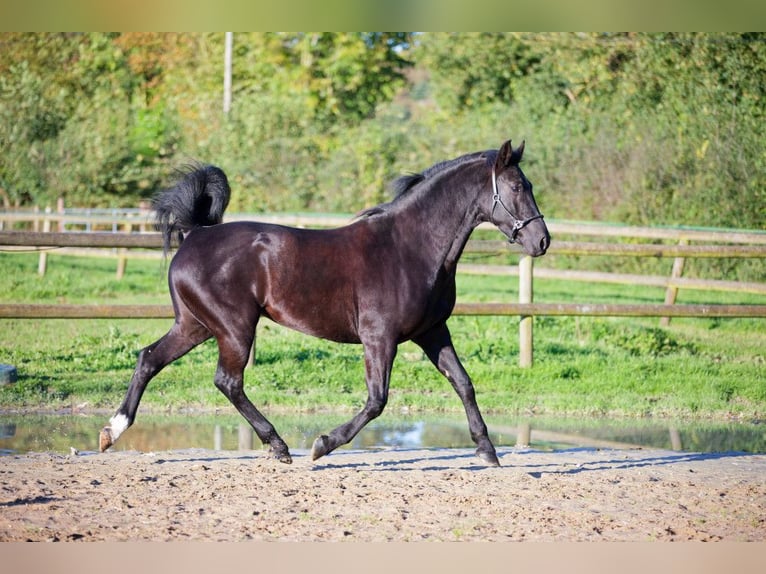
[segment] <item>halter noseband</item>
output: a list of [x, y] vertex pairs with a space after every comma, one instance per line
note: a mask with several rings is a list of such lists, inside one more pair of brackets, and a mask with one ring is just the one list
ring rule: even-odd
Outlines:
[[508, 208], [503, 202], [497, 186], [497, 181], [496, 172], [493, 166], [492, 172], [493, 200], [492, 209], [490, 215], [490, 221], [496, 225], [493, 215], [498, 203], [511, 218], [514, 223], [511, 231], [510, 242], [514, 243], [519, 231], [534, 220], [543, 218], [543, 214], [539, 213], [538, 214], [523, 220], [518, 219]]

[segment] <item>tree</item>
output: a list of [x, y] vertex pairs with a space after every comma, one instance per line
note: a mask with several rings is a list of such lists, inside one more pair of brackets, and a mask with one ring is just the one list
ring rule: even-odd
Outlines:
[[172, 155], [178, 137], [173, 116], [163, 101], [148, 107], [145, 96], [147, 79], [143, 69], [132, 69], [125, 52], [117, 42], [118, 34], [16, 34], [3, 36], [5, 51], [0, 61], [2, 94], [0, 98], [1, 137], [0, 184], [16, 203], [51, 203], [63, 195], [70, 203], [91, 204], [134, 204], [139, 197], [155, 189], [168, 170], [165, 160]]
[[319, 171], [348, 134], [367, 121], [372, 121], [378, 108], [390, 100], [404, 83], [403, 70], [408, 64], [401, 53], [411, 35], [404, 33], [238, 33], [234, 35], [233, 90], [232, 108], [228, 117], [200, 150], [202, 156], [211, 157], [225, 149], [225, 156], [218, 160], [230, 170], [232, 179], [248, 189], [248, 194], [238, 206], [242, 209], [304, 209], [324, 206], [329, 190], [320, 189]]
[[760, 228], [766, 224], [766, 160], [764, 156], [761, 131], [766, 109], [766, 35], [761, 33], [745, 34], [690, 34], [644, 35], [635, 56], [628, 67], [614, 105], [615, 115], [623, 117], [626, 136], [643, 142], [643, 178], [630, 186], [624, 214], [644, 222], [652, 221], [718, 226], [725, 225]]
[[496, 146], [504, 138], [527, 139], [526, 166], [547, 217], [614, 220], [645, 224], [725, 225], [760, 228], [766, 226], [766, 166], [761, 133], [766, 103], [766, 34], [542, 33], [305, 33], [235, 33], [233, 110], [225, 118], [220, 107], [224, 34], [0, 34], [0, 187], [9, 202], [46, 204], [65, 194], [69, 202], [91, 205], [133, 204], [162, 186], [177, 165], [196, 158], [222, 165], [240, 192], [234, 194], [231, 210], [357, 209], [387, 198], [386, 182], [402, 171], [412, 171], [469, 151]]
[[416, 54], [418, 64], [430, 70], [434, 96], [439, 103], [450, 112], [458, 112], [478, 108], [485, 104], [498, 101], [510, 104], [515, 100], [515, 83], [521, 78], [534, 72], [541, 62], [540, 56], [530, 43], [526, 42], [520, 34], [483, 32], [485, 33], [426, 33], [418, 36]]

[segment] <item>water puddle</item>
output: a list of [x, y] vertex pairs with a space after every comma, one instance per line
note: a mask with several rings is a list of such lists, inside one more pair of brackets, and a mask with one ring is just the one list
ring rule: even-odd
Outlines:
[[[654, 448], [693, 452], [737, 452], [766, 453], [766, 435], [762, 424], [694, 422], [690, 423], [644, 420], [514, 418], [495, 415], [486, 417], [491, 437], [496, 446], [521, 446], [548, 451], [572, 448]], [[241, 417], [235, 414], [173, 415], [139, 415], [136, 424], [125, 432], [113, 449], [145, 452], [197, 448], [221, 450], [240, 450], [261, 449], [261, 444]], [[108, 419], [105, 415], [87, 415], [36, 414], [32, 415], [0, 415], [0, 454], [35, 452], [69, 453], [73, 448], [82, 451], [96, 451], [98, 432]], [[346, 449], [403, 448], [473, 448], [463, 415], [395, 415], [387, 413], [364, 429]], [[290, 414], [271, 415], [270, 419], [293, 451], [309, 450], [315, 437], [350, 419], [350, 414]]]

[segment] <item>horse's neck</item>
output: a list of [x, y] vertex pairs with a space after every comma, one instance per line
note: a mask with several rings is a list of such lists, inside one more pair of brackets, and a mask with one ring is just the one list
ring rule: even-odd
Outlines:
[[[415, 223], [417, 236], [416, 243], [422, 254], [426, 249], [431, 264], [438, 268], [453, 273], [467, 241], [476, 225], [480, 222], [478, 204], [481, 200], [480, 195], [483, 190], [481, 184], [481, 173], [478, 168], [458, 179], [464, 183], [455, 183], [456, 178], [444, 177], [438, 179], [408, 207], [409, 224]], [[485, 193], [491, 194], [489, 187]]]

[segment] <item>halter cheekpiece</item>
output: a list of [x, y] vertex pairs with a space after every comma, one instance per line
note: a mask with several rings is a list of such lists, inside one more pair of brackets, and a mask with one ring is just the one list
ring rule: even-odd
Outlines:
[[542, 219], [544, 216], [540, 213], [523, 220], [518, 219], [508, 208], [504, 203], [501, 198], [497, 184], [497, 178], [495, 169], [493, 166], [492, 173], [493, 200], [492, 209], [490, 215], [490, 221], [496, 225], [493, 215], [498, 203], [511, 218], [514, 222], [511, 231], [510, 242], [514, 244], [519, 231], [531, 222], [537, 219]]

